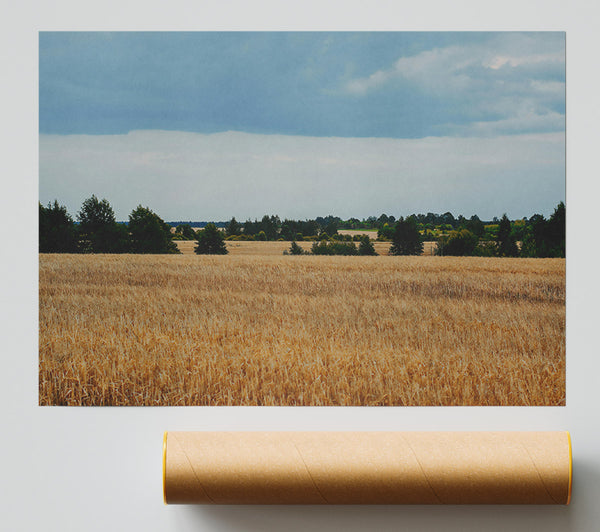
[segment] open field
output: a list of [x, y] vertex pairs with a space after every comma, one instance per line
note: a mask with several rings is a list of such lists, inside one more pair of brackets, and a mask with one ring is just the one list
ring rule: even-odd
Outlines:
[[374, 239], [377, 237], [378, 229], [364, 229], [360, 230], [354, 229], [340, 229], [337, 233], [344, 235], [348, 235], [352, 236], [359, 235], [367, 235], [371, 238]]
[[[282, 256], [285, 250], [289, 250], [292, 242], [280, 241], [226, 241], [226, 245], [230, 255]], [[179, 249], [183, 254], [194, 254], [194, 249], [196, 246], [196, 241], [175, 241]], [[374, 242], [375, 251], [380, 255], [388, 255], [388, 251], [391, 244], [388, 242]], [[436, 242], [424, 242], [424, 255], [433, 255]], [[313, 242], [296, 242], [306, 251], [310, 251]]]
[[40, 255], [40, 346], [39, 403], [48, 405], [565, 405], [565, 259], [520, 259], [420, 257], [237, 256], [232, 253], [226, 256], [88, 255]]

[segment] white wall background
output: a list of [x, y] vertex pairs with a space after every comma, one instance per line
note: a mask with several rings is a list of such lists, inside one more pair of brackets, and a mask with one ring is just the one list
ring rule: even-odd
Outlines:
[[[505, 0], [497, 3], [472, 0], [405, 2], [275, 2], [204, 2], [172, 1], [168, 7], [156, 1], [106, 0], [102, 2], [57, 1], [43, 4], [41, 0], [3, 6], [0, 39], [2, 81], [0, 85], [2, 165], [0, 203], [2, 241], [0, 267], [0, 391], [1, 435], [0, 530], [84, 531], [124, 530], [163, 531], [357, 531], [361, 530], [478, 531], [592, 531], [600, 529], [600, 444], [598, 306], [599, 290], [595, 216], [598, 205], [599, 88], [598, 83], [598, 8], [584, 1]], [[430, 408], [424, 407], [404, 408], [66, 408], [37, 406], [37, 31], [65, 29], [95, 30], [257, 29], [567, 30], [567, 203], [568, 207], [567, 406], [559, 408]], [[163, 505], [161, 479], [162, 434], [164, 430], [571, 430], [573, 440], [574, 466], [573, 498], [570, 507], [460, 506], [351, 506], [256, 506], [187, 507]]]

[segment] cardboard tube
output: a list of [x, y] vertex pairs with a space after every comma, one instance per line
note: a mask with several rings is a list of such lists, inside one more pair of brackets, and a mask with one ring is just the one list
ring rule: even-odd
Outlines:
[[570, 438], [568, 432], [169, 432], [164, 435], [163, 482], [165, 503], [194, 504], [569, 504], [571, 488], [571, 453]]

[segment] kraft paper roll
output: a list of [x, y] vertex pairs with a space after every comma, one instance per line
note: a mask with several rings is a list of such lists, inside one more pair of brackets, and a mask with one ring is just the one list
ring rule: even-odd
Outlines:
[[570, 500], [572, 469], [570, 435], [566, 432], [169, 432], [164, 435], [163, 482], [165, 503], [194, 504], [568, 504]]

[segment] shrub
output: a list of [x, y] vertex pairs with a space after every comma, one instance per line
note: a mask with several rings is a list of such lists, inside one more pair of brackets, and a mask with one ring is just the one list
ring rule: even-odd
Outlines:
[[451, 231], [449, 235], [441, 237], [438, 242], [436, 251], [436, 255], [463, 256], [468, 256], [474, 254], [478, 244], [478, 238], [470, 231], [466, 229], [460, 229], [462, 230]]
[[291, 246], [288, 252], [292, 255], [300, 255], [304, 254], [304, 250], [294, 241], [292, 241]]
[[188, 224], [179, 224], [175, 230], [175, 234], [180, 237], [175, 239], [184, 240], [196, 240], [196, 234], [193, 228]]
[[320, 240], [322, 241], [316, 242], [312, 245], [311, 252], [315, 255], [357, 255], [358, 251], [355, 244], [352, 242], [348, 243], [344, 242], [334, 241], [328, 242], [324, 240]]

